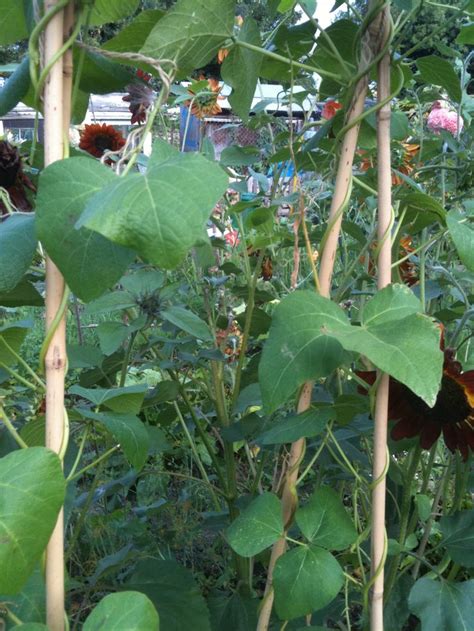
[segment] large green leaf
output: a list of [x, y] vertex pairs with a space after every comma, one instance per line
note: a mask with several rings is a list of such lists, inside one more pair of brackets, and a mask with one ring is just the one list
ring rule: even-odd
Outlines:
[[355, 541], [357, 534], [350, 516], [345, 509], [337, 492], [327, 486], [323, 486], [317, 490], [306, 504], [297, 510], [295, 518], [298, 525], [304, 535], [310, 542], [331, 550], [343, 550]]
[[309, 438], [317, 435], [323, 432], [326, 427], [329, 420], [334, 419], [336, 414], [335, 410], [330, 407], [311, 409], [303, 413], [292, 415], [277, 423], [258, 437], [260, 442], [265, 445], [280, 444], [293, 442], [301, 438]]
[[160, 313], [161, 317], [191, 335], [199, 339], [207, 341], [212, 341], [214, 338], [208, 324], [191, 311], [178, 306], [172, 306]]
[[18, 0], [0, 0], [0, 46], [4, 46], [28, 37], [28, 33], [23, 6], [23, 3]]
[[449, 231], [461, 260], [470, 271], [474, 271], [474, 230], [469, 222], [462, 216], [454, 211], [451, 211], [447, 216], [447, 223]]
[[7, 81], [4, 86], [0, 91], [0, 116], [3, 116], [9, 112], [18, 104], [28, 91], [30, 84], [29, 57], [25, 57]]
[[147, 458], [149, 446], [149, 436], [146, 427], [138, 417], [128, 413], [112, 412], [101, 412], [97, 413], [81, 408], [75, 408], [84, 417], [96, 421], [105, 427], [110, 433], [120, 444], [127, 459], [130, 463], [137, 471], [141, 470]]
[[261, 45], [260, 33], [256, 23], [252, 18], [247, 18], [238, 36], [237, 44], [232, 47], [222, 66], [222, 79], [234, 89], [228, 98], [233, 110], [244, 122], [248, 120], [250, 110], [255, 93], [262, 56], [258, 53], [239, 46], [239, 41], [257, 46]]
[[142, 49], [143, 53], [159, 59], [171, 59], [176, 61], [180, 70], [184, 73], [203, 66], [210, 61], [224, 43], [226, 39], [232, 36], [233, 31], [235, 0], [179, 0], [176, 4], [156, 25], [151, 32]]
[[147, 595], [153, 603], [159, 613], [162, 631], [182, 631], [188, 629], [194, 631], [211, 631], [207, 607], [203, 598], [196, 585], [190, 572], [173, 561], [169, 560], [149, 560], [139, 562], [134, 573], [125, 587], [139, 591]]
[[37, 201], [37, 233], [49, 255], [61, 271], [69, 287], [81, 300], [88, 301], [98, 297], [118, 281], [134, 257], [133, 252], [109, 241], [101, 235], [86, 228], [76, 229], [75, 225], [89, 200], [109, 182], [114, 182], [116, 178], [111, 169], [92, 159], [79, 157], [56, 162], [45, 169], [40, 177]]
[[120, 52], [138, 52], [143, 45], [146, 39], [149, 35], [151, 31], [158, 21], [163, 15], [163, 11], [159, 10], [148, 10], [140, 12], [134, 20], [114, 37], [107, 41], [102, 47], [106, 50], [110, 50]]
[[411, 291], [404, 286], [394, 285], [379, 291], [367, 306], [366, 315], [368, 319], [359, 326], [351, 326], [344, 312], [340, 307], [329, 300], [309, 291], [296, 292], [286, 297], [276, 310], [259, 367], [259, 373], [264, 405], [270, 413], [287, 400], [304, 381], [326, 376], [342, 362], [342, 349], [359, 353], [366, 356], [377, 367], [403, 383], [432, 406], [436, 400], [442, 373], [443, 356], [439, 348], [439, 329], [431, 319], [418, 313], [414, 313], [415, 305]]
[[473, 622], [474, 600], [474, 580], [458, 583], [449, 582], [445, 580], [439, 581], [424, 577], [416, 582], [410, 593], [409, 600], [409, 610], [421, 620], [421, 631], [470, 631], [474, 629]]
[[119, 21], [135, 12], [139, 4], [139, 0], [95, 0], [93, 10], [90, 17], [90, 25], [101, 25], [106, 23]]
[[8, 365], [18, 363], [14, 353], [18, 353], [30, 327], [29, 323], [25, 322], [16, 322], [18, 323], [7, 324], [0, 327], [0, 363]]
[[136, 631], [159, 631], [160, 626], [158, 614], [153, 604], [147, 596], [138, 592], [127, 591], [118, 593], [110, 594], [102, 599], [85, 621], [83, 631]]
[[452, 515], [442, 517], [439, 523], [441, 531], [443, 535], [443, 543], [453, 561], [465, 567], [474, 567], [474, 509], [457, 512]]
[[112, 241], [136, 250], [140, 256], [161, 267], [171, 269], [181, 263], [189, 250], [200, 238], [212, 210], [227, 187], [227, 177], [218, 165], [211, 163], [199, 154], [174, 152], [170, 157], [162, 162], [154, 162], [145, 175], [135, 174], [124, 177], [118, 177], [90, 200], [78, 224], [96, 231]]
[[456, 72], [452, 63], [446, 59], [435, 55], [430, 55], [416, 60], [417, 67], [424, 82], [443, 87], [446, 91], [449, 97], [456, 102], [460, 102], [462, 95], [460, 80]]
[[410, 234], [415, 234], [433, 223], [438, 222], [442, 225], [446, 225], [446, 213], [442, 205], [436, 199], [425, 193], [414, 191], [403, 196], [400, 201], [400, 210], [403, 214], [403, 220], [402, 224]]
[[307, 615], [326, 606], [336, 597], [344, 582], [344, 576], [340, 565], [331, 553], [319, 547], [299, 546], [280, 557], [275, 566], [273, 577], [273, 582], [275, 594], [275, 606], [278, 616], [282, 619], [287, 620]]
[[227, 538], [232, 548], [241, 556], [250, 557], [259, 553], [274, 543], [283, 536], [283, 524], [280, 500], [273, 493], [264, 493], [253, 500], [250, 504], [233, 522], [227, 531]]
[[463, 45], [474, 45], [474, 23], [472, 22], [462, 27], [461, 28], [456, 40], [457, 43]]
[[[90, 51], [86, 51], [84, 58], [83, 69], [80, 78], [80, 88], [84, 93], [106, 94], [111, 92], [123, 90], [133, 77], [131, 69], [123, 65], [109, 59], [98, 53]], [[76, 47], [74, 50], [74, 58], [75, 64], [79, 51]]]
[[23, 278], [12, 291], [4, 293], [0, 293], [0, 305], [5, 307], [34, 306], [36, 307], [44, 305], [44, 301], [40, 293], [36, 289], [31, 282], [30, 282], [25, 278]]
[[119, 388], [85, 388], [78, 385], [74, 385], [69, 389], [69, 393], [76, 395], [88, 400], [96, 406], [104, 405], [110, 409], [117, 412], [121, 412], [134, 415], [139, 413], [146, 393], [148, 389], [147, 384], [138, 384], [131, 386], [127, 386]]
[[12, 452], [0, 460], [0, 540], [2, 544], [0, 548], [0, 593], [16, 594], [25, 584], [42, 554], [51, 534], [64, 499], [65, 483], [60, 460], [56, 454], [42, 447], [35, 447]]
[[0, 277], [0, 292], [8, 292], [13, 290], [18, 284], [29, 267], [36, 249], [37, 242], [35, 237], [34, 218], [32, 215], [27, 216], [15, 214], [8, 219], [0, 224], [0, 267], [2, 271]]

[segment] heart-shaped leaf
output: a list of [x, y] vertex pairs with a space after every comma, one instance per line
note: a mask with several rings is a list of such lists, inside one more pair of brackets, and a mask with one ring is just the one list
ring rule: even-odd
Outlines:
[[153, 161], [145, 175], [135, 174], [124, 177], [117, 177], [89, 201], [77, 227], [84, 226], [99, 233], [114, 242], [133, 249], [142, 257], [162, 268], [171, 269], [181, 263], [190, 249], [201, 237], [206, 223], [213, 208], [227, 188], [227, 177], [218, 165], [211, 163], [201, 155], [175, 152], [162, 162]]
[[439, 523], [443, 538], [442, 542], [446, 547], [449, 554], [453, 561], [465, 567], [474, 567], [474, 509], [457, 512], [452, 515], [442, 517]]
[[264, 493], [253, 500], [250, 504], [233, 522], [227, 531], [227, 538], [232, 548], [241, 556], [250, 557], [259, 553], [277, 541], [283, 534], [283, 522], [280, 502], [276, 495], [269, 493]]
[[138, 592], [127, 591], [108, 595], [103, 598], [88, 617], [83, 626], [84, 631], [125, 631], [159, 631], [159, 616], [153, 604], [146, 595]]
[[80, 157], [55, 162], [43, 171], [40, 178], [37, 200], [37, 234], [49, 255], [61, 271], [69, 287], [81, 300], [88, 301], [98, 297], [118, 281], [134, 257], [133, 252], [107, 240], [102, 236], [85, 228], [76, 229], [75, 225], [89, 200], [108, 183], [117, 179], [112, 170], [92, 159]]
[[16, 287], [29, 267], [36, 249], [37, 242], [35, 234], [34, 219], [33, 215], [29, 216], [21, 215], [13, 215], [6, 220], [0, 223], [0, 268], [2, 271], [0, 277], [0, 292], [10, 292]]
[[0, 460], [0, 542], [0, 565], [2, 569], [0, 573], [0, 593], [14, 594], [20, 590], [26, 582], [40, 558], [49, 539], [56, 522], [58, 514], [64, 500], [65, 482], [59, 457], [51, 451], [42, 447], [34, 447], [12, 452]]

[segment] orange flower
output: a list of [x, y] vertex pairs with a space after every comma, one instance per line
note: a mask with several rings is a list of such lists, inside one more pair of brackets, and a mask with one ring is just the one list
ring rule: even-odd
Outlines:
[[[415, 264], [407, 258], [406, 260], [399, 264], [399, 269], [400, 275], [404, 283], [411, 286], [418, 282], [418, 278]], [[412, 237], [408, 235], [404, 237], [400, 240], [400, 255], [402, 258], [416, 250], [412, 247], [413, 243]]]
[[112, 126], [104, 124], [97, 124], [85, 125], [84, 130], [80, 134], [80, 140], [79, 147], [97, 158], [101, 158], [106, 151], [117, 151], [124, 146], [125, 140], [121, 133]]
[[217, 59], [219, 64], [222, 64], [225, 59], [229, 54], [229, 49], [225, 48], [220, 48], [217, 54]]
[[[194, 98], [184, 104], [191, 107], [191, 113], [198, 118], [204, 118], [207, 116], [213, 116], [221, 113], [222, 110], [217, 100], [225, 98], [220, 96], [219, 95], [221, 88], [217, 79], [209, 78], [207, 90], [202, 93], [198, 92], [197, 93], [189, 86], [188, 91]], [[202, 75], [198, 78], [202, 81], [206, 78]]]
[[272, 259], [270, 255], [265, 255], [263, 258], [262, 263], [262, 267], [261, 276], [265, 281], [269, 281], [272, 279], [273, 275], [273, 264]]
[[337, 101], [333, 100], [325, 101], [321, 114], [322, 118], [328, 120], [334, 117], [338, 110], [342, 109], [342, 104]]
[[[396, 170], [405, 175], [410, 176], [414, 169], [411, 163], [419, 149], [419, 145], [406, 143], [402, 143], [403, 151], [400, 163], [396, 168]], [[376, 164], [373, 156], [363, 158], [358, 168], [364, 172], [371, 168], [375, 168]], [[392, 172], [392, 186], [397, 186], [403, 183], [403, 179], [396, 173]], [[366, 153], [363, 149], [357, 152], [360, 156], [365, 156]]]

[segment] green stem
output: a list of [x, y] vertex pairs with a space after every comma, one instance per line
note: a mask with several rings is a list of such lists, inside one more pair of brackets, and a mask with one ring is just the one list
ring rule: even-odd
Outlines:
[[119, 383], [119, 387], [124, 387], [128, 371], [129, 363], [133, 347], [134, 342], [138, 332], [135, 332], [131, 334], [130, 338], [124, 358], [122, 365], [121, 374]]
[[99, 457], [88, 465], [83, 468], [76, 473], [72, 475], [70, 474], [65, 481], [70, 482], [79, 478], [85, 473], [89, 470], [95, 467], [104, 461], [121, 447], [119, 445], [115, 445], [105, 452]]
[[18, 445], [22, 448], [28, 448], [27, 444], [20, 436], [10, 420], [7, 415], [2, 405], [0, 405], [0, 417], [9, 433]]
[[[44, 391], [46, 390], [46, 385], [36, 373], [20, 355], [6, 342], [5, 338], [2, 337], [0, 341], [1, 343], [6, 349], [16, 360], [33, 378]], [[2, 364], [2, 367], [8, 368], [6, 366]]]
[[[398, 541], [401, 546], [404, 546], [406, 540], [410, 514], [413, 483], [419, 463], [421, 455], [421, 446], [418, 444], [413, 452], [412, 452], [407, 471], [405, 480], [404, 491], [402, 498], [400, 524]], [[385, 600], [388, 601], [391, 592], [394, 586], [397, 576], [398, 568], [401, 557], [401, 553], [399, 553], [392, 559], [388, 573], [385, 590]]]
[[1, 362], [0, 363], [0, 367], [10, 373], [12, 377], [18, 381], [18, 382], [35, 391], [37, 390], [37, 385], [34, 384], [29, 381], [23, 377], [17, 372], [9, 366]]

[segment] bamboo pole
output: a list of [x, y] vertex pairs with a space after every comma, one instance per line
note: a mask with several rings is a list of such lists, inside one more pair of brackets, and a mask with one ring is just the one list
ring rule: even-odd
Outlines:
[[[374, 445], [373, 464], [372, 523], [371, 558], [371, 580], [373, 584], [371, 615], [371, 631], [384, 631], [383, 613], [384, 585], [384, 564], [386, 552], [385, 511], [387, 452], [387, 434], [389, 387], [389, 375], [382, 373], [377, 390], [375, 409]], [[392, 213], [391, 186], [391, 167], [390, 130], [391, 108], [389, 101], [378, 111], [377, 132], [378, 156], [377, 160], [378, 178], [378, 240], [379, 244], [378, 265], [378, 289], [382, 289], [391, 283], [391, 217]], [[388, 50], [378, 65], [378, 101], [383, 102], [390, 94], [390, 54]], [[388, 2], [382, 13], [385, 42], [390, 35], [390, 2]]]
[[[66, 366], [66, 324], [63, 316], [53, 335], [45, 355], [46, 391], [46, 446], [59, 454], [62, 445], [64, 428], [64, 382]], [[50, 631], [64, 631], [64, 525], [63, 510], [61, 510], [46, 551], [46, 564], [45, 571], [47, 624]], [[63, 158], [64, 147], [63, 142], [63, 61], [61, 57], [52, 67], [46, 80], [44, 91], [45, 166]], [[47, 256], [46, 261], [46, 330], [50, 327], [60, 307], [65, 288], [64, 279], [54, 264]], [[64, 11], [55, 15], [46, 27], [44, 37], [44, 64], [46, 65], [63, 45]], [[57, 5], [57, 0], [45, 0], [45, 13]]]
[[[353, 97], [346, 117], [347, 131], [343, 138], [336, 176], [335, 185], [328, 221], [328, 228], [318, 276], [321, 296], [330, 297], [332, 277], [343, 215], [342, 211], [350, 193], [352, 170], [360, 124], [356, 122], [363, 113], [368, 84], [368, 77], [365, 73], [356, 84]], [[299, 471], [299, 466], [304, 456], [305, 440], [301, 439], [291, 445], [288, 469], [282, 493], [282, 511], [285, 531], [290, 524], [297, 506], [297, 498], [295, 487]], [[286, 549], [286, 540], [283, 536], [273, 546], [267, 574], [267, 582], [256, 631], [268, 631], [274, 598], [273, 585], [273, 573], [276, 562]], [[380, 26], [381, 16], [377, 14], [363, 38], [359, 68], [361, 72], [369, 68], [371, 59], [381, 47]], [[296, 412], [301, 413], [309, 409], [311, 402], [313, 382], [307, 381], [300, 392]], [[377, 0], [369, 0], [368, 7], [370, 12], [376, 5]]]

